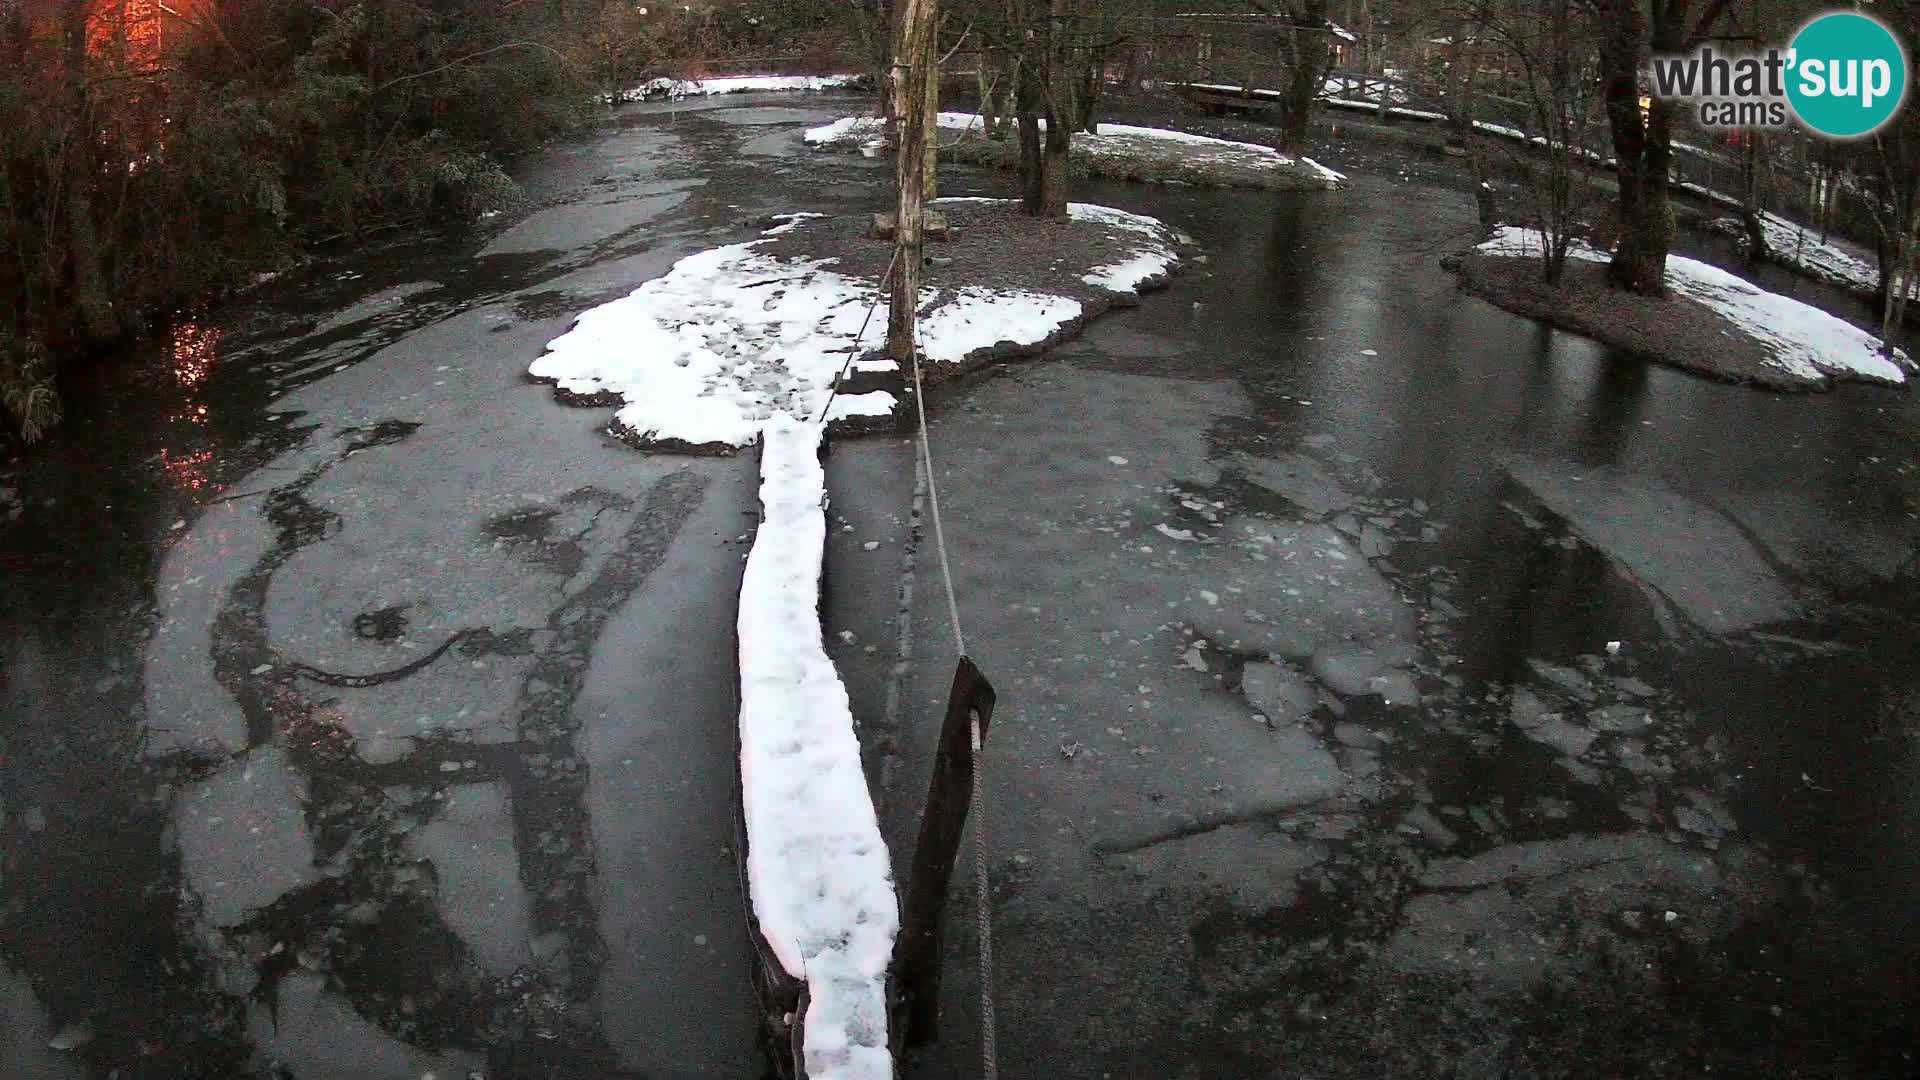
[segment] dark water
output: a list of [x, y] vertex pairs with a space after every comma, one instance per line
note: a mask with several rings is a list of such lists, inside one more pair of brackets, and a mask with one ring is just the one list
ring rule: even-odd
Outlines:
[[526, 364], [582, 310], [625, 293], [690, 251], [752, 236], [750, 221], [801, 205], [853, 209], [884, 174], [810, 162], [794, 131], [856, 106], [817, 95], [776, 110], [633, 106], [592, 138], [551, 148], [518, 170], [532, 205], [474, 233], [411, 237], [333, 253], [225, 309], [176, 323], [158, 342], [76, 375], [66, 388], [70, 421], [3, 482], [22, 502], [0, 506], [0, 829], [0, 971], [10, 1075], [235, 1076], [282, 1067], [297, 1076], [467, 1075], [752, 1075], [761, 1068], [734, 845], [731, 641], [716, 607], [730, 604], [753, 487], [750, 460], [642, 459], [602, 435], [602, 412], [564, 408], [523, 377]]
[[[74, 381], [67, 425], [7, 482], [25, 506], [0, 535], [0, 978], [12, 1075], [231, 1076], [283, 1066], [293, 1075], [740, 1076], [760, 1068], [731, 843], [730, 677], [722, 619], [751, 493], [750, 463], [642, 458], [598, 435], [599, 413], [561, 408], [517, 374], [571, 318], [773, 211], [869, 209], [886, 178], [881, 163], [808, 157], [794, 130], [864, 105], [818, 97], [630, 109], [601, 137], [556, 148], [521, 170], [537, 207], [485, 237], [414, 238], [341, 254]], [[1195, 234], [1210, 260], [1137, 311], [1101, 323], [1061, 361], [1077, 369], [1231, 387], [1239, 397], [1191, 431], [1215, 460], [1315, 444], [1437, 533], [1385, 557], [1450, 655], [1431, 733], [1403, 743], [1434, 805], [1532, 800], [1552, 759], [1529, 741], [1484, 739], [1485, 696], [1546, 660], [1657, 685], [1673, 734], [1629, 780], [1548, 785], [1566, 812], [1517, 839], [1669, 822], [1688, 788], [1728, 803], [1727, 844], [1753, 850], [1774, 890], [1710, 947], [1722, 964], [1676, 995], [1676, 1009], [1752, 1052], [1718, 1059], [1899, 1076], [1911, 1042], [1920, 899], [1920, 649], [1915, 649], [1916, 409], [1909, 394], [1853, 387], [1811, 398], [1762, 394], [1635, 362], [1457, 295], [1436, 256], [1472, 242], [1471, 205], [1456, 190], [1360, 178], [1349, 192], [1295, 197], [1094, 186], [1081, 197], [1155, 214]], [[1784, 613], [1712, 630], [1665, 598], [1702, 575], [1752, 585], [1752, 605]], [[1283, 939], [1299, 925], [1231, 917], [1206, 923], [1207, 949]], [[1598, 502], [1559, 499], [1571, 476], [1625, 477]], [[954, 170], [946, 193], [1001, 193], [1006, 181]], [[1730, 554], [1699, 542], [1727, 535], [1748, 546]]]
[[[1129, 1075], [1912, 1075], [1920, 908], [1920, 704], [1920, 563], [1920, 415], [1909, 392], [1857, 387], [1790, 397], [1719, 384], [1618, 355], [1459, 294], [1437, 258], [1476, 240], [1471, 201], [1453, 189], [1359, 175], [1347, 192], [1281, 197], [1092, 186], [1075, 196], [1157, 215], [1194, 235], [1209, 261], [1041, 362], [961, 395], [935, 423], [970, 650], [1002, 684], [991, 836], [1026, 862], [1000, 861], [998, 964], [1002, 1067], [1072, 1076]], [[1245, 721], [1234, 673], [1286, 637], [1234, 617], [1241, 608], [1296, 612], [1312, 649], [1342, 635], [1310, 624], [1379, 602], [1347, 569], [1361, 553], [1416, 617], [1420, 707], [1324, 706], [1312, 723], [1347, 777], [1335, 808], [1277, 816], [1246, 795], [1268, 777], [1314, 774]], [[1302, 509], [1350, 538], [1339, 575], [1298, 572], [1285, 592], [1233, 545], [1192, 547], [1151, 527], [1269, 531], [1324, 544]], [[908, 730], [895, 838], [905, 842], [920, 775]], [[945, 611], [929, 585], [913, 623], [941, 657]], [[971, 1076], [979, 1061], [964, 1037], [935, 1054], [935, 1075]], [[960, 949], [964, 983], [947, 997], [962, 1032], [974, 1016], [971, 955]], [[939, 695], [942, 665], [908, 680], [907, 701]], [[1331, 482], [1354, 500], [1347, 514], [1314, 506]], [[1865, 319], [1849, 300], [1802, 285], [1794, 291]]]
[[[1781, 396], [1710, 382], [1620, 355], [1455, 295], [1430, 254], [1451, 235], [1470, 237], [1465, 206], [1362, 180], [1351, 193], [1269, 215], [1146, 201], [1202, 238], [1218, 272], [1178, 288], [1203, 304], [1197, 342], [1235, 367], [1268, 439], [1327, 432], [1399, 498], [1424, 498], [1452, 527], [1412, 559], [1451, 572], [1453, 597], [1469, 612], [1453, 629], [1461, 674], [1470, 682], [1514, 679], [1529, 656], [1570, 663], [1619, 640], [1645, 680], [1672, 688], [1691, 722], [1687, 737], [1713, 749], [1742, 829], [1794, 875], [1813, 875], [1826, 919], [1859, 935], [1832, 945], [1845, 974], [1801, 986], [1802, 1003], [1824, 1014], [1836, 992], [1865, 1012], [1862, 1037], [1893, 1051], [1913, 1049], [1914, 967], [1920, 953], [1920, 523], [1920, 407], [1909, 392], [1851, 386], [1818, 396]], [[1795, 614], [1716, 636], [1670, 613], [1590, 543], [1550, 545], [1554, 514], [1534, 509], [1536, 529], [1510, 508], [1532, 504], [1510, 463], [1517, 457], [1569, 478], [1611, 469], [1649, 478], [1725, 518], [1798, 602]], [[1636, 491], [1609, 500], [1571, 530], [1587, 536], [1618, 519], [1624, 549], [1646, 569], [1671, 564], [1680, 583], [1723, 556]], [[1872, 326], [1868, 306], [1765, 267], [1756, 280]], [[1496, 758], [1458, 783], [1483, 784], [1508, 764]], [[1811, 918], [1784, 901], [1782, 919]], [[1220, 431], [1215, 439], [1232, 445], [1243, 433]]]

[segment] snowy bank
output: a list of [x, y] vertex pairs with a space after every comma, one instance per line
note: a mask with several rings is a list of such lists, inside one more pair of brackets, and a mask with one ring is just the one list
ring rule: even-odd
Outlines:
[[[1594, 291], [1584, 288], [1610, 256], [1577, 239], [1569, 250], [1568, 278], [1554, 297], [1537, 297], [1560, 308], [1549, 321], [1647, 355], [1719, 376], [1781, 388], [1824, 388], [1837, 379], [1901, 385], [1913, 365], [1902, 351], [1884, 352], [1876, 336], [1818, 308], [1762, 289], [1726, 271], [1680, 255], [1667, 256], [1666, 284], [1672, 296], [1666, 301], [1627, 296], [1598, 285]], [[1503, 225], [1473, 251], [1494, 261], [1523, 260], [1522, 272], [1536, 274], [1542, 239], [1536, 230]], [[1691, 317], [1682, 305], [1690, 302], [1713, 318], [1684, 327], [1676, 322]], [[1743, 343], [1753, 345], [1758, 368], [1743, 369]], [[1705, 333], [1689, 343], [1679, 336], [1684, 329]], [[1581, 263], [1594, 268], [1585, 274], [1574, 271]]]
[[746, 858], [752, 906], [758, 928], [785, 972], [808, 986], [802, 1050], [810, 1080], [884, 1080], [892, 1075], [887, 1032], [887, 972], [900, 918], [888, 856], [868, 789], [846, 690], [824, 648], [818, 607], [825, 540], [824, 473], [819, 459], [821, 426], [783, 414], [762, 425], [761, 522], [743, 575], [738, 616], [742, 800], [748, 840]]
[[[1271, 147], [1164, 129], [1101, 122], [1098, 134], [1074, 132], [1070, 146], [1070, 167], [1087, 176], [1203, 186], [1288, 190], [1336, 188], [1344, 184], [1345, 176], [1308, 158], [1285, 155]], [[979, 115], [944, 111], [937, 118], [944, 134], [940, 150], [946, 159], [1011, 168], [1017, 167], [1017, 139], [989, 139]], [[803, 133], [804, 142], [815, 147], [849, 148], [884, 140], [885, 121], [870, 117], [847, 117]]]
[[761, 75], [689, 80], [678, 80], [664, 77], [651, 80], [622, 92], [618, 98], [624, 102], [660, 99], [678, 100], [682, 98], [748, 92], [795, 91], [815, 91], [865, 86], [869, 81], [866, 76], [857, 74], [835, 74], [822, 76], [787, 76]]
[[[664, 449], [722, 451], [749, 445], [776, 415], [817, 418], [832, 396], [830, 420], [877, 427], [903, 407], [893, 360], [863, 355], [884, 344], [886, 317], [880, 286], [893, 246], [864, 236], [865, 219], [794, 215], [755, 240], [691, 255], [626, 297], [588, 310], [529, 367], [531, 377], [554, 383], [564, 398], [586, 404], [618, 405], [613, 428], [625, 438]], [[940, 368], [963, 369], [991, 356], [1038, 349], [1079, 325], [1086, 317], [1162, 281], [1178, 262], [1177, 237], [1154, 219], [1104, 207], [1074, 204], [1066, 224], [1021, 218], [999, 200], [940, 200], [955, 223], [955, 239], [939, 245], [956, 265], [927, 269], [922, 306], [922, 353]], [[852, 384], [833, 395], [834, 380], [852, 358]], [[1075, 274], [1064, 280], [1053, 264], [1068, 257]]]
[[[1771, 212], [1762, 212], [1760, 216], [1769, 261], [1863, 297], [1876, 297], [1879, 286], [1879, 268], [1871, 255], [1859, 254], [1838, 242], [1823, 238], [1814, 231]], [[1708, 228], [1745, 240], [1747, 228], [1739, 218], [1725, 216], [1708, 223]], [[1911, 297], [1920, 297], [1920, 285], [1909, 292]]]

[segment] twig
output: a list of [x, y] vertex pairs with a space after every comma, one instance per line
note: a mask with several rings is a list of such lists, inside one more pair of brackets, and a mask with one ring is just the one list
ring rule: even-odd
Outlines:
[[376, 94], [402, 82], [428, 77], [451, 69], [466, 62], [508, 49], [521, 48], [535, 48], [545, 51], [563, 63], [565, 58], [555, 50], [541, 43], [529, 41], [517, 41], [507, 43], [458, 58], [436, 68], [422, 72], [401, 76], [374, 87], [371, 93]]

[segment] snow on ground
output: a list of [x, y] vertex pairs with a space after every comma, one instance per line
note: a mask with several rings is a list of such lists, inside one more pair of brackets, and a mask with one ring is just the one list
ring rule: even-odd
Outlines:
[[729, 77], [699, 80], [679, 80], [668, 78], [657, 78], [628, 89], [620, 94], [620, 99], [627, 102], [659, 98], [671, 99], [755, 91], [815, 91], [853, 86], [862, 81], [863, 76], [856, 74], [836, 74], [823, 76], [784, 76], [764, 75]]
[[[877, 294], [873, 283], [844, 276], [828, 268], [834, 260], [779, 260], [758, 251], [764, 240], [715, 248], [680, 260], [665, 276], [646, 283], [630, 295], [585, 312], [529, 369], [533, 377], [554, 381], [562, 390], [581, 395], [616, 394], [626, 402], [615, 415], [618, 425], [644, 438], [741, 447], [750, 443], [776, 411], [807, 417], [816, 416], [849, 352], [875, 347], [884, 340], [885, 319], [869, 322], [866, 336], [855, 339]], [[891, 394], [877, 392], [834, 399], [834, 416], [885, 415], [897, 404]], [[805, 218], [797, 218], [769, 232], [773, 235]]]
[[[1895, 349], [1891, 357], [1882, 352], [1879, 338], [1847, 322], [1801, 301], [1766, 291], [1726, 271], [1684, 256], [1669, 254], [1665, 281], [1671, 292], [1702, 303], [1769, 347], [1773, 363], [1795, 377], [1818, 381], [1835, 375], [1889, 384], [1903, 383], [1911, 363], [1903, 352]], [[1478, 254], [1512, 257], [1539, 257], [1543, 245], [1537, 230], [1506, 225], [1475, 249]], [[1577, 239], [1569, 250], [1569, 258], [1605, 263], [1610, 256]]]
[[[623, 401], [614, 418], [622, 429], [650, 441], [733, 447], [749, 445], [776, 414], [817, 418], [847, 357], [879, 347], [885, 338], [885, 312], [867, 315], [881, 295], [876, 282], [836, 272], [833, 259], [783, 260], [764, 253], [764, 239], [709, 250], [683, 259], [666, 274], [622, 298], [587, 311], [530, 366], [530, 374], [580, 396], [616, 395]], [[929, 291], [923, 303], [922, 346], [929, 360], [952, 363], [1000, 342], [1036, 346], [1083, 313], [1079, 300], [1044, 293], [971, 287]], [[1087, 284], [1127, 294], [1168, 270], [1177, 259], [1174, 234], [1154, 219], [1098, 206], [1074, 203], [1069, 210], [1077, 220], [1101, 222], [1138, 238], [1131, 253], [1084, 276]], [[833, 396], [831, 418], [889, 415], [899, 403], [891, 393], [875, 392]], [[771, 237], [815, 215], [798, 215], [768, 232]], [[891, 367], [891, 362], [861, 361], [863, 371]]]
[[1158, 219], [1102, 206], [1075, 203], [1068, 206], [1072, 219], [1099, 223], [1143, 236], [1143, 242], [1133, 253], [1118, 261], [1093, 268], [1081, 278], [1086, 284], [1120, 293], [1136, 292], [1145, 282], [1165, 276], [1178, 259], [1170, 241], [1175, 239]]
[[[1167, 153], [1177, 144], [1220, 164], [1258, 168], [1281, 169], [1293, 166], [1295, 159], [1270, 147], [1173, 130], [1100, 122], [1098, 134], [1075, 132], [1072, 139], [1073, 152], [1090, 159], [1138, 157], [1142, 152]], [[871, 117], [846, 117], [804, 132], [803, 140], [813, 147], [873, 143], [885, 138], [885, 120]], [[961, 138], [983, 138], [984, 132], [981, 116], [972, 113], [942, 112], [937, 115], [941, 130], [959, 132]], [[1344, 175], [1304, 157], [1297, 159], [1329, 186], [1344, 182]]]
[[[1814, 231], [1771, 212], [1761, 212], [1761, 222], [1770, 258], [1796, 270], [1851, 292], [1870, 295], [1876, 293], [1879, 285], [1878, 265], [1870, 258], [1854, 252], [1832, 240], [1824, 239]], [[1709, 224], [1712, 229], [1744, 238], [1746, 226], [1737, 218], [1719, 218]], [[1920, 287], [1916, 287], [1910, 295], [1920, 298]]]
[[743, 576], [738, 613], [742, 798], [748, 837], [747, 867], [755, 919], [783, 969], [809, 986], [803, 1045], [806, 1075], [816, 1080], [883, 1080], [893, 1074], [888, 1050], [886, 976], [900, 918], [887, 851], [868, 790], [846, 690], [824, 648], [818, 607], [826, 526], [820, 425], [783, 414], [763, 425], [761, 521]]

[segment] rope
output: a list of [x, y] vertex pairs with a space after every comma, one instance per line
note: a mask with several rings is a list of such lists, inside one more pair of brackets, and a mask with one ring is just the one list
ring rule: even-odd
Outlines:
[[889, 284], [900, 252], [897, 244], [893, 255], [881, 279], [879, 289], [854, 339], [842, 368], [830, 386], [830, 393], [814, 422], [823, 424], [841, 383], [845, 380], [852, 363], [859, 354], [860, 344], [881, 300], [887, 296]]
[[[997, 1043], [993, 980], [991, 901], [988, 854], [985, 830], [984, 763], [982, 731], [977, 717], [970, 724], [970, 742], [973, 759], [970, 819], [973, 825], [976, 930], [979, 938], [981, 1047], [983, 1080], [997, 1080]], [[916, 322], [915, 335], [910, 348], [919, 431], [919, 449], [926, 476], [928, 499], [950, 621], [957, 652], [964, 656], [966, 652], [940, 510], [934, 466], [928, 433]]]
[[914, 380], [915, 400], [919, 424], [919, 446], [927, 471], [929, 503], [934, 527], [937, 554], [940, 564], [951, 625], [957, 652], [964, 656], [966, 652], [945, 539], [932, 457], [928, 438], [916, 321], [914, 339], [910, 347]]
[[975, 761], [972, 784], [975, 859], [976, 927], [980, 943], [981, 1001], [981, 1043], [983, 1080], [997, 1080], [997, 1055], [996, 1020], [992, 976], [993, 968], [990, 883], [984, 824], [983, 752], [980, 728], [977, 719], [971, 724], [971, 743]]

